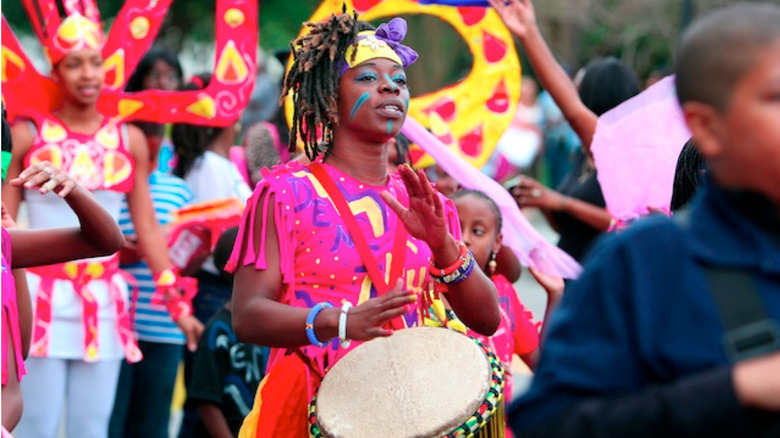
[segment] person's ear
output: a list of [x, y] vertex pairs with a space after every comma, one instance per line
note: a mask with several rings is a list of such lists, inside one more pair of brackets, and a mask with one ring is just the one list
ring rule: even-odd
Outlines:
[[682, 107], [686, 122], [696, 143], [697, 149], [708, 159], [716, 158], [722, 151], [723, 139], [722, 141], [723, 129], [722, 116], [713, 106], [699, 102], [686, 102]]
[[503, 236], [500, 232], [498, 232], [492, 246], [491, 251], [491, 252], [496, 253], [498, 253], [501, 248], [502, 244]]

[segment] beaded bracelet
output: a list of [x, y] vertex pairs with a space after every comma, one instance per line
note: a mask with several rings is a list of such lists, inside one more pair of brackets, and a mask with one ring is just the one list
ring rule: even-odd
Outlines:
[[339, 341], [341, 348], [348, 348], [352, 341], [348, 339], [346, 333], [346, 329], [348, 313], [352, 305], [349, 301], [344, 301], [340, 312], [339, 323], [338, 331]]
[[314, 322], [317, 315], [324, 309], [333, 307], [330, 303], [322, 302], [315, 305], [310, 311], [307, 317], [305, 327], [306, 334], [310, 343], [315, 346], [320, 347], [325, 347], [328, 342], [321, 342], [316, 336], [314, 332]]
[[476, 263], [472, 255], [469, 253], [467, 260], [466, 266], [448, 275], [436, 277], [436, 276], [433, 277], [436, 282], [443, 284], [450, 285], [459, 283], [465, 280], [472, 272]]
[[463, 241], [459, 241], [458, 244], [460, 252], [457, 260], [451, 265], [443, 269], [439, 268], [434, 263], [432, 259], [429, 267], [429, 271], [433, 276], [440, 277], [445, 276], [453, 273], [458, 270], [467, 263], [468, 251], [467, 247]]

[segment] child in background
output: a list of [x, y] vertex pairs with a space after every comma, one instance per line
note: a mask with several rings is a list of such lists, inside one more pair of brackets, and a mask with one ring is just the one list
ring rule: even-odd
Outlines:
[[[236, 337], [232, 327], [231, 301], [229, 300], [208, 322], [193, 360], [193, 372], [191, 385], [188, 391], [188, 401], [196, 407], [199, 418], [193, 433], [193, 438], [221, 438], [237, 436], [244, 418], [251, 411], [255, 393], [261, 380], [264, 376], [269, 352], [268, 348], [239, 342]], [[232, 288], [232, 275], [225, 272], [224, 267], [230, 255], [239, 227], [228, 229], [218, 240], [214, 254], [215, 263], [221, 271], [227, 286]]]
[[450, 199], [456, 191], [457, 192], [460, 187], [458, 182], [442, 168], [436, 164], [426, 169], [426, 174], [439, 192]]
[[[502, 362], [506, 372], [505, 400], [508, 404], [512, 396], [511, 362], [514, 354], [518, 354], [532, 370], [537, 362], [540, 335], [537, 326], [531, 320], [533, 316], [519, 301], [515, 288], [504, 276], [496, 272], [496, 257], [501, 248], [502, 236], [501, 231], [502, 219], [500, 211], [494, 201], [482, 192], [474, 190], [461, 190], [452, 196], [460, 221], [463, 241], [474, 256], [476, 264], [481, 267], [494, 283], [497, 290], [502, 319], [498, 329], [493, 336], [486, 338], [470, 331], [469, 334], [487, 342]], [[563, 281], [549, 277], [532, 269], [532, 274], [546, 290], [548, 297], [546, 320], [552, 308], [560, 301], [563, 291]]]
[[[197, 204], [234, 198], [244, 202], [248, 199], [252, 192], [238, 169], [230, 159], [230, 149], [235, 143], [239, 128], [237, 119], [233, 124], [223, 127], [212, 127], [182, 123], [174, 124], [171, 130], [171, 138], [174, 145], [177, 162], [172, 174], [183, 179], [193, 194], [192, 204]], [[231, 291], [222, 280], [219, 269], [214, 265], [213, 256], [209, 255], [200, 268], [193, 276], [198, 279], [198, 291], [193, 301], [194, 316], [205, 324], [229, 299]], [[196, 414], [188, 402], [184, 408], [184, 416], [178, 438], [191, 438]], [[212, 75], [206, 73], [193, 76], [183, 89], [191, 91], [205, 89], [211, 83]], [[188, 351], [184, 352], [184, 377], [186, 386], [190, 386], [192, 371], [192, 354]]]
[[[204, 328], [203, 324], [193, 316], [186, 317], [194, 328], [186, 337], [163, 303], [156, 303], [154, 299], [156, 288], [152, 271], [137, 249], [137, 236], [126, 199], [121, 206], [118, 222], [127, 242], [120, 255], [120, 268], [135, 279], [138, 287], [138, 295], [132, 311], [134, 316], [133, 327], [144, 359], [137, 363], [122, 362], [113, 409], [109, 425], [109, 438], [126, 438], [167, 437], [170, 417], [170, 410], [178, 368], [183, 356], [182, 346], [186, 344], [189, 351], [195, 351], [198, 339]], [[193, 195], [183, 179], [161, 171], [158, 166], [160, 141], [149, 142], [150, 160], [149, 188], [157, 222], [163, 227], [171, 223], [175, 212], [191, 202]], [[145, 122], [140, 128], [148, 137], [150, 132], [163, 126]]]

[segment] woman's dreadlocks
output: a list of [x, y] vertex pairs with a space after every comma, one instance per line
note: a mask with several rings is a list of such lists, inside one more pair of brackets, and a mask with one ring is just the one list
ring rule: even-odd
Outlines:
[[357, 21], [357, 13], [348, 14], [344, 7], [343, 14], [333, 15], [326, 21], [319, 23], [306, 22], [310, 31], [292, 42], [290, 46], [295, 59], [285, 81], [282, 100], [291, 92], [294, 104], [294, 114], [289, 139], [289, 150], [294, 153], [298, 136], [302, 139], [307, 157], [313, 162], [320, 153], [319, 140], [331, 137], [333, 123], [338, 123], [338, 84], [342, 67], [348, 48], [355, 43], [359, 32], [371, 28], [369, 24]]

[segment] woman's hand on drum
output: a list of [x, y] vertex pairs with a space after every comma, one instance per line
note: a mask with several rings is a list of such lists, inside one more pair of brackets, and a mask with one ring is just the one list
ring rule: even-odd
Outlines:
[[398, 280], [394, 288], [382, 296], [368, 300], [350, 310], [348, 314], [346, 332], [348, 340], [365, 341], [378, 337], [386, 337], [391, 335], [393, 331], [382, 327], [387, 323], [409, 311], [409, 307], [417, 298], [416, 294], [403, 290], [402, 281]]
[[387, 191], [382, 192], [381, 196], [400, 218], [409, 234], [413, 237], [424, 241], [432, 248], [442, 248], [447, 241], [448, 234], [443, 205], [438, 193], [421, 169], [416, 172], [407, 165], [399, 166], [398, 171], [403, 180], [409, 195], [409, 208], [405, 207]]
[[71, 193], [78, 185], [69, 175], [47, 161], [42, 161], [28, 167], [15, 178], [9, 181], [11, 185], [28, 189], [33, 189], [37, 187], [41, 194], [45, 194], [52, 191], [62, 198]]

